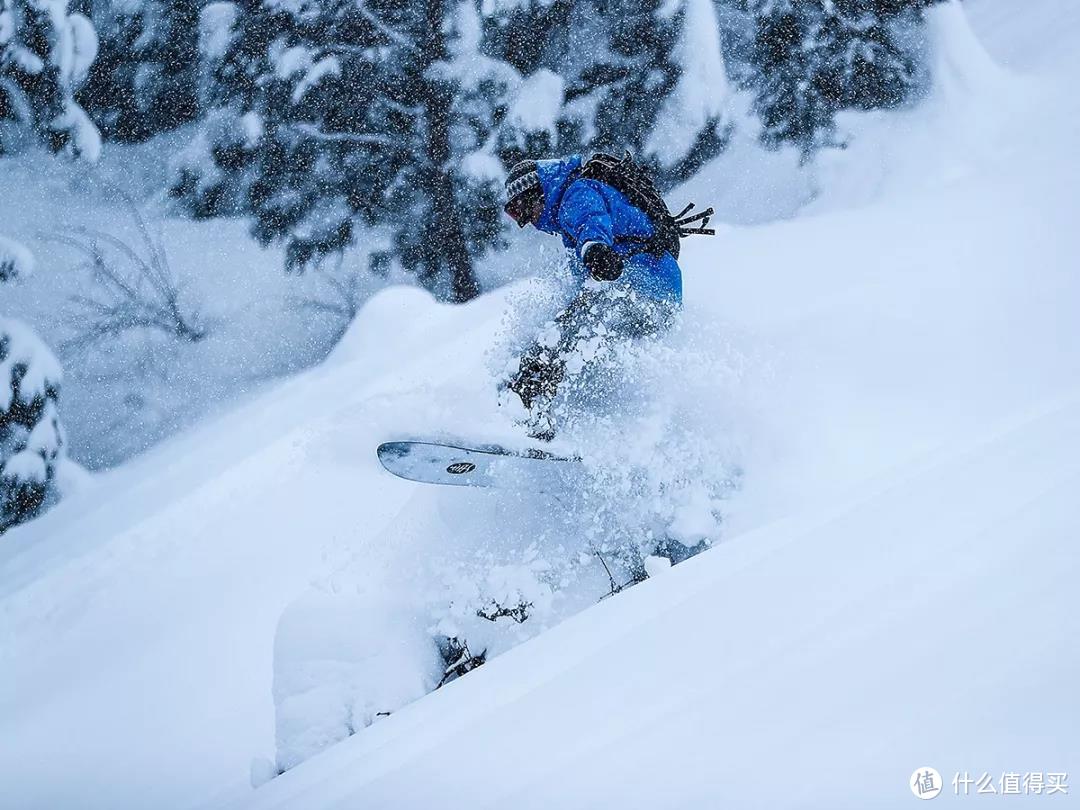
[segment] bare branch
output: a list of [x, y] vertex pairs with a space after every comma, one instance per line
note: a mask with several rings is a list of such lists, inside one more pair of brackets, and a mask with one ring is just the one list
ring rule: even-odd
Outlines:
[[[126, 243], [118, 238], [107, 233], [82, 227], [75, 231], [91, 240], [91, 245], [99, 241], [105, 242], [123, 254], [135, 266], [145, 264], [144, 260]], [[162, 295], [166, 295], [169, 287], [168, 280], [159, 278], [153, 273], [139, 275], [138, 281], [145, 276], [157, 289]]]
[[130, 297], [137, 297], [136, 291], [117, 275], [105, 260], [96, 242], [83, 242], [73, 236], [66, 236], [62, 234], [42, 234], [41, 238], [69, 246], [87, 256], [90, 261], [90, 267], [96, 279], [114, 286], [124, 295]]
[[206, 329], [199, 324], [195, 313], [185, 312], [181, 305], [178, 284], [171, 272], [165, 250], [160, 238], [155, 238], [150, 226], [133, 199], [121, 190], [117, 191], [128, 204], [140, 235], [146, 256], [115, 235], [83, 227], [46, 235], [42, 237], [74, 249], [88, 259], [78, 269], [88, 269], [99, 288], [94, 295], [74, 295], [69, 300], [81, 314], [73, 318], [85, 322], [79, 332], [61, 345], [66, 349], [84, 349], [136, 329], [157, 331], [190, 342], [197, 342], [206, 336]]

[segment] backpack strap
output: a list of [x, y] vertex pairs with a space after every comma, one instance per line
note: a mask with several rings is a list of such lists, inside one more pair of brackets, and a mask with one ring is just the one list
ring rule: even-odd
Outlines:
[[[715, 229], [708, 228], [709, 219], [714, 213], [714, 209], [710, 207], [703, 211], [689, 216], [683, 216], [693, 209], [695, 204], [691, 202], [679, 214], [674, 216], [674, 224], [678, 230], [680, 238], [690, 235], [715, 235]], [[702, 223], [695, 228], [686, 227], [697, 222]]]

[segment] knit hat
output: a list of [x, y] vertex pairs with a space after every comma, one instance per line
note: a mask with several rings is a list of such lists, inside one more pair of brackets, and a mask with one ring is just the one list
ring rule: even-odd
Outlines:
[[540, 187], [541, 183], [537, 168], [537, 163], [533, 160], [525, 160], [519, 162], [512, 167], [505, 181], [507, 201], [512, 200], [531, 189]]

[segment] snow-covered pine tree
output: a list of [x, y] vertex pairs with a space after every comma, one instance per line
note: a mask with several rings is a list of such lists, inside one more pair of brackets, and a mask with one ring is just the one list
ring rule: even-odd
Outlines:
[[522, 157], [547, 157], [574, 152], [631, 150], [639, 159], [651, 164], [665, 186], [685, 178], [726, 144], [728, 85], [713, 0], [564, 0], [547, 4], [506, 2], [497, 4], [487, 21], [487, 40], [492, 50], [528, 77], [500, 136], [500, 155], [507, 165]]
[[5, 382], [0, 391], [0, 532], [35, 516], [55, 494], [55, 477], [57, 465], [64, 451], [65, 437], [59, 417], [57, 404], [62, 377], [60, 365], [51, 352], [30, 329], [18, 321], [0, 318], [0, 379]]
[[540, 68], [520, 83], [497, 135], [497, 152], [504, 165], [511, 166], [521, 160], [558, 156], [560, 145], [575, 144], [566, 151], [575, 151], [580, 139], [576, 133], [568, 133], [561, 128], [564, 123], [564, 82], [563, 77], [545, 68]]
[[[578, 0], [553, 0], [537, 3], [530, 0], [500, 0], [496, 3], [485, 4], [483, 17], [485, 50], [510, 64], [523, 75], [530, 76], [540, 69], [545, 68], [563, 75], [566, 71], [560, 70], [570, 62], [571, 34], [580, 31], [582, 21], [587, 21], [593, 10]], [[583, 37], [576, 37], [575, 52], [582, 53]], [[590, 47], [594, 50], [598, 42], [594, 38]]]
[[829, 52], [828, 69], [829, 94], [836, 97], [841, 108], [876, 109], [895, 107], [907, 102], [920, 87], [922, 10], [938, 0], [833, 0], [825, 6], [828, 13], [827, 24], [833, 45]]
[[474, 2], [381, 0], [328, 2], [318, 6], [246, 0], [240, 8], [230, 46], [217, 71], [215, 130], [206, 144], [212, 161], [185, 160], [172, 191], [193, 210], [212, 209], [205, 196], [235, 200], [238, 185], [254, 220], [253, 232], [262, 242], [285, 241], [288, 269], [301, 270], [351, 245], [357, 222], [386, 226], [394, 240], [394, 258], [440, 297], [460, 302], [478, 294], [472, 260], [495, 243], [501, 230], [499, 200], [503, 170], [494, 156], [494, 133], [507, 107], [507, 100], [519, 77], [513, 69], [479, 54], [479, 23]]
[[772, 148], [788, 142], [797, 145], [806, 160], [820, 147], [833, 142], [835, 110], [821, 91], [818, 83], [825, 60], [825, 44], [818, 38], [823, 16], [819, 0], [758, 0], [754, 7], [756, 30], [752, 59], [757, 71], [757, 84], [754, 108], [762, 123], [762, 141]]
[[[0, 316], [0, 533], [14, 525], [35, 516], [47, 502], [56, 497], [55, 477], [57, 466], [64, 456], [65, 436], [59, 418], [57, 406], [62, 375], [60, 364], [50, 351], [26, 325]], [[18, 242], [0, 236], [0, 283], [29, 272], [33, 262], [31, 253]]]
[[32, 253], [22, 244], [14, 240], [0, 236], [0, 283], [30, 275], [33, 271], [34, 261]]
[[688, 178], [725, 147], [731, 130], [729, 106], [731, 91], [721, 47], [720, 31], [713, 0], [680, 0], [666, 4], [658, 13], [672, 15], [678, 25], [678, 35], [670, 58], [678, 71], [677, 81], [664, 100], [645, 145], [645, 153], [659, 168], [661, 185], [673, 185]]
[[834, 114], [841, 109], [878, 109], [898, 106], [909, 100], [920, 85], [919, 39], [917, 32], [922, 20], [922, 10], [936, 0], [754, 0], [755, 42], [751, 58], [757, 74], [755, 108], [763, 125], [762, 140], [769, 147], [789, 143], [798, 147], [806, 160], [821, 146], [841, 145], [835, 130]]
[[[571, 48], [571, 34], [581, 34], [581, 24], [587, 25], [594, 43], [604, 40], [604, 34], [578, 12], [581, 4], [575, 0], [554, 0], [548, 3], [533, 3], [526, 0], [504, 0], [486, 6], [483, 21], [483, 40], [486, 51], [511, 66], [526, 78], [519, 86], [498, 134], [498, 154], [504, 165], [510, 166], [522, 159], [556, 157], [562, 152], [577, 151], [584, 142], [581, 121], [569, 119], [565, 114], [568, 66], [571, 62], [586, 63], [580, 47]], [[579, 54], [576, 60], [571, 58], [571, 50]], [[594, 103], [589, 109], [591, 119]]]
[[141, 140], [194, 120], [199, 113], [198, 90], [199, 55], [198, 50], [200, 0], [147, 0], [135, 4], [121, 0], [95, 0], [92, 15], [101, 38], [100, 52], [79, 98], [110, 140], [130, 141]]
[[678, 23], [671, 15], [662, 14], [663, 0], [611, 0], [605, 4], [607, 16], [597, 15], [597, 31], [585, 40], [603, 44], [593, 50], [594, 60], [575, 78], [567, 95], [570, 100], [579, 94], [592, 96], [596, 100], [592, 122], [593, 134], [587, 144], [590, 149], [619, 153], [628, 148], [636, 155], [642, 155], [645, 142], [657, 121], [662, 104], [678, 80], [679, 68], [671, 59], [678, 35]]
[[399, 38], [393, 42], [389, 76], [380, 91], [371, 123], [375, 131], [395, 133], [394, 141], [377, 155], [374, 163], [386, 166], [383, 221], [394, 222], [395, 250], [404, 268], [416, 272], [422, 284], [449, 301], [465, 301], [479, 293], [472, 266], [473, 259], [497, 243], [504, 224], [500, 219], [503, 169], [495, 155], [495, 136], [521, 77], [512, 67], [481, 54], [481, 25], [476, 0], [427, 0], [420, 4], [396, 1], [386, 4], [384, 14], [394, 19]]
[[29, 134], [42, 139], [52, 148], [92, 161], [100, 154], [100, 134], [74, 96], [84, 82], [97, 53], [98, 43], [94, 27], [86, 17], [77, 13], [69, 14], [66, 0], [0, 0], [0, 154], [13, 149]]
[[309, 25], [316, 18], [312, 9], [297, 8], [295, 15], [285, 8], [253, 0], [240, 0], [236, 2], [213, 2], [201, 8], [199, 47], [199, 105], [203, 112], [200, 123], [190, 142], [171, 158], [168, 191], [192, 217], [201, 218], [250, 214], [249, 190], [260, 170], [257, 147], [266, 134], [266, 107], [272, 115], [278, 111], [265, 97], [275, 95], [279, 77], [272, 60], [287, 49], [283, 43], [301, 38], [301, 22]]
[[[498, 244], [506, 222], [502, 215], [504, 167], [496, 156], [498, 132], [521, 85], [521, 75], [505, 61], [487, 57], [482, 50], [483, 25], [476, 0], [429, 0], [422, 50], [423, 56], [409, 71], [419, 82], [417, 98], [423, 99], [423, 134], [410, 149], [411, 159], [402, 163], [414, 172], [414, 184], [426, 192], [421, 198], [408, 194], [408, 171], [395, 179], [393, 200], [402, 217], [421, 223], [421, 228], [400, 228], [395, 238], [405, 267], [419, 270], [427, 286], [442, 284], [450, 300], [464, 301], [480, 292], [473, 277], [472, 260]], [[453, 246], [445, 253], [440, 245]]]

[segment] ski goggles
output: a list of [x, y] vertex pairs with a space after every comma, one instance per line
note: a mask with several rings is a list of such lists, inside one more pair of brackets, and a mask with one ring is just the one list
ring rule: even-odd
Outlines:
[[509, 199], [504, 206], [504, 212], [512, 218], [520, 228], [538, 221], [543, 205], [543, 196], [539, 193], [534, 193], [530, 190]]

